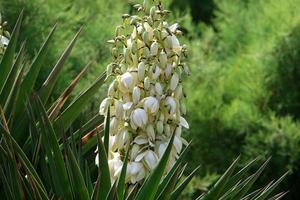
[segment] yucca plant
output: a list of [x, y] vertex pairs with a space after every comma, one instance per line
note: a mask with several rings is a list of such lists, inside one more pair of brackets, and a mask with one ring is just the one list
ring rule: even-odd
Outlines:
[[[196, 173], [198, 168], [182, 179], [187, 164], [183, 159], [188, 150], [188, 143], [183, 151], [175, 152], [176, 156], [174, 158], [174, 142], [179, 133], [175, 125], [167, 140], [164, 151], [148, 174], [137, 181], [127, 182], [129, 159], [132, 155], [131, 145], [119, 148], [122, 155], [122, 164], [117, 175], [112, 174], [110, 157], [111, 117], [111, 112], [115, 112], [112, 106], [107, 104], [100, 106], [100, 112], [105, 115], [105, 123], [102, 116], [96, 115], [76, 131], [70, 128], [91, 98], [103, 83], [106, 78], [106, 73], [102, 73], [92, 86], [75, 98], [69, 105], [64, 105], [75, 86], [91, 64], [88, 64], [63, 93], [54, 103], [48, 101], [59, 74], [81, 31], [80, 29], [76, 35], [59, 59], [43, 85], [38, 88], [35, 83], [44, 60], [47, 55], [47, 49], [51, 43], [56, 26], [51, 31], [32, 63], [28, 67], [24, 61], [24, 55], [25, 43], [21, 45], [19, 52], [15, 55], [23, 16], [21, 12], [1, 61], [0, 70], [0, 130], [1, 134], [0, 159], [1, 164], [0, 169], [1, 180], [0, 191], [5, 199], [135, 199], [139, 200], [150, 199], [180, 199], [180, 194]], [[264, 169], [268, 161], [251, 176], [246, 176], [257, 159], [235, 173], [238, 163], [238, 158], [209, 191], [198, 198], [203, 200], [216, 199], [266, 199], [285, 176], [269, 184], [261, 189], [251, 191], [252, 186]], [[152, 10], [152, 15], [167, 13], [159, 0]], [[179, 85], [178, 75], [173, 75], [169, 78], [171, 90], [175, 90]], [[145, 109], [154, 112], [155, 102], [154, 98], [148, 98]], [[135, 126], [143, 127], [146, 122], [132, 115]], [[134, 26], [137, 17], [126, 15], [122, 17], [130, 20]], [[151, 1], [146, 2], [142, 5], [135, 5], [138, 10], [147, 10], [145, 4]], [[179, 44], [171, 32], [170, 40], [173, 48], [175, 43]], [[117, 69], [114, 65], [109, 65], [108, 76]], [[96, 160], [98, 167], [96, 168], [93, 150], [97, 147], [98, 156]], [[173, 100], [169, 100], [169, 114], [172, 113]], [[280, 199], [285, 193], [280, 193], [270, 199]], [[180, 118], [180, 125], [188, 127], [187, 122]], [[149, 53], [157, 52], [156, 43]], [[164, 60], [166, 55], [160, 53], [160, 60]], [[117, 61], [116, 51], [112, 50], [113, 56]], [[160, 91], [160, 87], [156, 86], [156, 90]], [[145, 118], [144, 114], [137, 116]], [[160, 121], [156, 127], [160, 128]], [[34, 86], [39, 89], [34, 91]], [[179, 46], [175, 46], [177, 52]], [[138, 113], [144, 112], [138, 109]]]

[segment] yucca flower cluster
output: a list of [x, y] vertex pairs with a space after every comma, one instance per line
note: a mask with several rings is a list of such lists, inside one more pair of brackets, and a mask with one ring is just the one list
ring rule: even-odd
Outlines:
[[0, 56], [2, 56], [9, 42], [10, 35], [9, 32], [4, 29], [4, 28], [7, 24], [7, 22], [2, 22], [2, 17], [0, 13]]
[[[161, 1], [154, 1], [156, 5], [152, 6], [152, 0], [147, 0], [142, 5], [138, 4], [134, 6], [143, 16], [136, 15], [132, 16], [127, 14], [123, 15], [123, 24], [116, 28], [115, 39], [107, 41], [113, 45], [112, 50], [113, 62], [107, 66], [107, 77], [113, 77], [113, 81], [109, 86], [107, 96], [102, 102], [100, 106], [100, 114], [106, 116], [109, 107], [110, 109], [110, 125], [109, 148], [108, 158], [112, 181], [116, 180], [120, 173], [125, 155], [127, 150], [129, 150], [129, 158], [126, 179], [127, 183], [134, 184], [145, 178], [155, 167], [162, 156], [173, 133], [175, 133], [173, 148], [169, 160], [167, 170], [172, 166], [186, 141], [181, 136], [182, 128], [189, 128], [189, 125], [183, 116], [186, 115], [185, 96], [181, 80], [182, 73], [189, 74], [189, 69], [184, 61], [186, 57], [186, 45], [181, 45], [177, 37], [183, 33], [178, 28], [178, 24], [169, 25], [165, 20], [170, 11], [164, 9]], [[98, 154], [96, 157], [96, 163], [98, 166]]]

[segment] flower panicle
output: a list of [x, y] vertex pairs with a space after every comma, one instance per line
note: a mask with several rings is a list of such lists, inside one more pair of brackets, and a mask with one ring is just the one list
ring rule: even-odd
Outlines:
[[181, 136], [182, 128], [189, 128], [188, 122], [183, 118], [186, 114], [185, 101], [185, 94], [182, 82], [182, 74], [189, 74], [189, 70], [186, 61], [187, 50], [185, 45], [181, 45], [178, 38], [182, 34], [177, 23], [170, 26], [166, 20], [169, 11], [165, 9], [160, 0], [145, 0], [143, 4], [137, 4], [134, 6], [140, 14], [131, 16], [127, 14], [122, 15], [123, 22], [122, 25], [116, 27], [115, 37], [107, 42], [112, 44], [111, 52], [113, 60], [107, 67], [107, 76], [113, 79], [108, 89], [107, 96], [101, 103], [99, 113], [105, 116], [109, 106], [110, 108], [110, 125], [109, 152], [108, 156], [111, 175], [112, 180], [116, 180], [120, 173], [124, 157], [125, 151], [129, 148], [129, 156], [126, 179], [127, 183], [134, 184], [145, 178], [155, 167], [162, 156], [173, 133], [175, 133], [175, 136], [170, 158], [168, 162], [167, 171], [173, 165], [186, 142]]

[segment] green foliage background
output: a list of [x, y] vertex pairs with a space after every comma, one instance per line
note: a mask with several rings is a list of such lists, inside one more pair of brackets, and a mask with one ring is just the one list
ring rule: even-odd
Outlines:
[[[255, 0], [251, 1], [223, 0], [212, 1], [208, 0], [170, 0], [166, 2], [173, 13], [171, 19], [180, 23], [185, 34], [184, 42], [188, 44], [190, 51], [190, 63], [192, 70], [192, 75], [184, 81], [188, 98], [188, 119], [191, 125], [191, 129], [185, 133], [187, 138], [193, 140], [189, 161], [196, 165], [200, 163], [202, 167], [199, 174], [199, 178], [195, 181], [193, 187], [202, 191], [218, 174], [222, 173], [235, 157], [241, 154], [245, 161], [260, 156], [266, 157], [273, 156], [271, 163], [264, 175], [265, 180], [278, 177], [289, 169], [292, 173], [281, 186], [280, 190], [290, 190], [288, 199], [298, 199], [299, 195], [296, 189], [300, 187], [300, 121], [300, 5], [300, 0]], [[11, 29], [20, 11], [24, 8], [26, 18], [22, 35], [27, 41], [27, 47], [33, 52], [26, 52], [28, 57], [32, 58], [36, 53], [44, 37], [49, 31], [52, 25], [57, 22], [60, 28], [57, 32], [48, 57], [49, 66], [43, 66], [42, 71], [45, 77], [41, 77], [40, 84], [44, 79], [63, 48], [83, 24], [84, 29], [76, 47], [73, 52], [56, 87], [57, 95], [92, 57], [94, 65], [83, 82], [77, 90], [81, 90], [99, 75], [109, 61], [110, 57], [109, 46], [105, 43], [113, 35], [115, 26], [121, 22], [121, 13], [131, 12], [130, 5], [139, 2], [134, 0], [78, 0], [72, 1], [46, 0], [0, 0], [0, 9], [4, 19], [8, 21]], [[94, 99], [93, 105], [89, 111], [96, 113], [98, 109], [99, 99]], [[196, 190], [190, 189], [186, 197], [191, 197]]]

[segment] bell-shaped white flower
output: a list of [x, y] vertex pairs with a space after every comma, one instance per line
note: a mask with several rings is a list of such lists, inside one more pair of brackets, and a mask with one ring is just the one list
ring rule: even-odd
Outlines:
[[171, 79], [170, 84], [170, 88], [173, 92], [175, 90], [179, 82], [179, 77], [177, 73], [174, 73]]
[[111, 99], [109, 98], [105, 98], [101, 103], [100, 105], [99, 112], [100, 115], [105, 115], [107, 111], [109, 106], [110, 106]]
[[151, 96], [149, 98], [148, 96], [145, 100], [144, 105], [144, 110], [148, 113], [149, 113], [153, 115], [157, 113], [159, 108], [159, 104], [158, 100], [155, 97]]
[[152, 79], [155, 80], [159, 77], [161, 73], [161, 69], [157, 66], [155, 66], [152, 71]]
[[146, 124], [148, 120], [147, 114], [145, 110], [140, 108], [138, 108], [133, 111], [131, 116], [131, 120], [135, 126], [140, 127], [144, 127]]
[[123, 105], [121, 101], [115, 101], [115, 114], [118, 119], [122, 118], [124, 113]]
[[180, 125], [185, 128], [188, 129], [189, 129], [189, 125], [185, 118], [184, 119], [181, 115], [180, 120]]
[[109, 128], [110, 135], [115, 135], [118, 129], [119, 122], [118, 121], [116, 117], [112, 117], [110, 120], [110, 130]]
[[155, 153], [155, 152], [151, 150], [147, 150], [145, 153], [144, 157], [144, 161], [145, 161], [147, 167], [151, 170], [153, 170], [156, 166], [158, 162], [158, 157]]
[[119, 82], [119, 87], [122, 92], [128, 92], [132, 90], [135, 84], [135, 79], [133, 75], [129, 72], [127, 72], [121, 76]]
[[181, 152], [183, 143], [182, 142], [181, 138], [177, 136], [175, 136], [174, 139], [174, 143], [173, 143], [176, 150], [178, 154]]
[[169, 96], [166, 98], [166, 100], [165, 104], [168, 108], [169, 115], [170, 114], [174, 114], [176, 113], [177, 105], [176, 101], [173, 97]]
[[126, 177], [127, 181], [129, 181], [133, 184], [140, 181], [145, 178], [146, 174], [143, 164], [139, 162], [129, 162], [127, 168]]
[[140, 98], [140, 91], [139, 87], [135, 86], [137, 87], [134, 87], [132, 95], [133, 103], [137, 104], [139, 102]]

